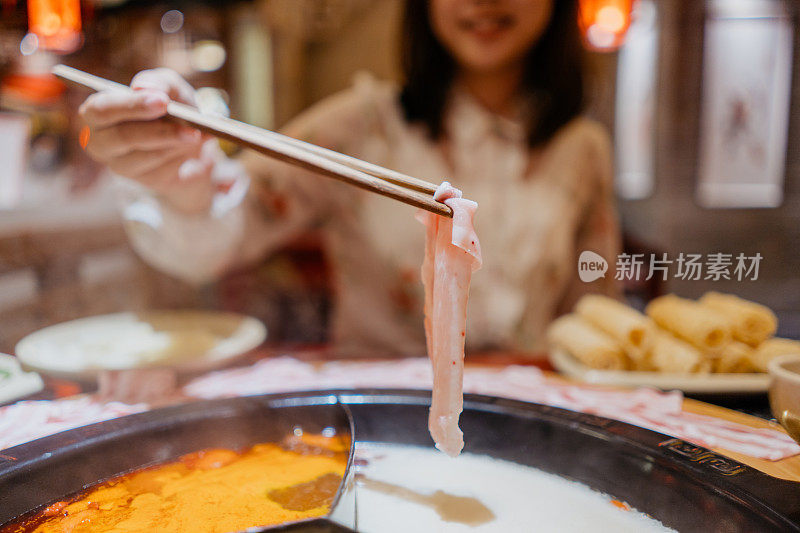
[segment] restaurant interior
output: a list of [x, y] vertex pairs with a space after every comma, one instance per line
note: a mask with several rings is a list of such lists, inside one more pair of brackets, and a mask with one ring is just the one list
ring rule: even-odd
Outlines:
[[[800, 1], [777, 0], [0, 0], [0, 533], [35, 531], [533, 531], [664, 531], [800, 531]], [[483, 68], [519, 43], [515, 57]], [[207, 195], [194, 202], [190, 186]]]

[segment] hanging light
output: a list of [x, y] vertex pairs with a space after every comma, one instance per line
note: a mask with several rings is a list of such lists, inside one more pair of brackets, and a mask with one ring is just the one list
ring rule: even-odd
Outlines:
[[617, 50], [624, 42], [625, 36], [631, 22], [631, 14], [635, 0], [579, 0], [579, 24], [586, 44], [591, 50], [607, 52]]
[[79, 47], [81, 36], [81, 13], [80, 0], [28, 0], [29, 32], [37, 36], [39, 48], [66, 53], [74, 51]]

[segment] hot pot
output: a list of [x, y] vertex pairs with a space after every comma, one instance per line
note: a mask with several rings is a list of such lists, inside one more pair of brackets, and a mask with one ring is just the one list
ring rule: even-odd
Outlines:
[[[622, 422], [535, 404], [477, 395], [466, 395], [461, 423], [466, 439], [466, 451], [531, 466], [581, 483], [623, 501], [678, 531], [800, 531], [800, 484], [778, 479], [697, 446]], [[0, 524], [113, 476], [206, 447], [244, 447], [259, 442], [279, 440], [297, 427], [316, 433], [330, 427], [359, 441], [431, 446], [426, 424], [430, 392], [397, 390], [349, 390], [268, 395], [207, 401], [169, 407], [86, 426], [44, 438], [0, 452]], [[352, 447], [348, 469], [327, 517], [251, 531], [287, 531], [332, 532], [358, 530]]]

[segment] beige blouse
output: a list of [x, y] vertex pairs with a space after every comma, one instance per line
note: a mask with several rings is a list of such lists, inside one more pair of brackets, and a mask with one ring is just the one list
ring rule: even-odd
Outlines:
[[[588, 292], [616, 293], [613, 276], [583, 284], [577, 276], [577, 258], [582, 250], [593, 250], [613, 262], [619, 250], [619, 230], [613, 203], [610, 142], [604, 128], [585, 118], [577, 118], [562, 128], [546, 146], [533, 153], [526, 145], [522, 123], [492, 115], [466, 94], [455, 90], [446, 114], [447, 150], [429, 139], [421, 126], [404, 121], [395, 86], [363, 76], [349, 89], [314, 106], [285, 129], [289, 135], [436, 183], [447, 179], [480, 205], [475, 219], [484, 257], [483, 269], [475, 273], [469, 301], [467, 349], [502, 348], [537, 351], [544, 348], [544, 328], [555, 316], [570, 310], [579, 295]], [[208, 216], [188, 217], [172, 211], [140, 187], [127, 182], [123, 192], [123, 213], [133, 246], [152, 265], [175, 276], [199, 283], [210, 280], [232, 266], [253, 262], [312, 227], [320, 230], [334, 271], [336, 292], [331, 336], [339, 349], [348, 354], [421, 354], [424, 350], [420, 272], [425, 232], [410, 206], [248, 152], [237, 162], [228, 162], [217, 171], [222, 179], [238, 176], [232, 190], [218, 195]]]

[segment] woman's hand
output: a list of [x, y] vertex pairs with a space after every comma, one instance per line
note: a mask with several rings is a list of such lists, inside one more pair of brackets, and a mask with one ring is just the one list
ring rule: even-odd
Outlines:
[[199, 214], [208, 210], [215, 190], [211, 175], [219, 152], [213, 142], [193, 128], [176, 124], [164, 119], [170, 98], [194, 106], [194, 89], [173, 70], [161, 68], [139, 72], [132, 81], [133, 92], [115, 91], [104, 91], [93, 94], [80, 107], [80, 115], [89, 127], [89, 139], [86, 149], [93, 158], [105, 164], [114, 172], [143, 184], [158, 194], [175, 208], [183, 212]]

